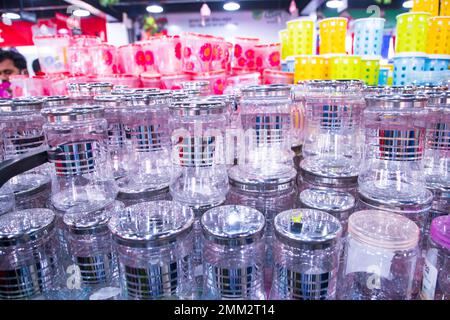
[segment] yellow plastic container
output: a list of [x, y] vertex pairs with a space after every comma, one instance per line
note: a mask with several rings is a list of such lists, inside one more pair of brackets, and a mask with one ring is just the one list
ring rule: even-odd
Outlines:
[[397, 18], [397, 36], [396, 51], [397, 53], [408, 52], [426, 52], [428, 34], [430, 13], [426, 12], [411, 12], [398, 15]]
[[291, 20], [287, 22], [287, 27], [289, 39], [290, 55], [309, 55], [315, 53], [314, 46], [314, 37], [315, 25], [314, 21], [310, 18], [298, 18], [300, 19]]
[[450, 55], [450, 16], [437, 16], [429, 18], [429, 27], [428, 40], [427, 44], [426, 53], [431, 54], [441, 54]]
[[289, 34], [287, 29], [284, 29], [279, 31], [279, 41], [281, 45], [281, 59], [284, 60], [289, 56], [293, 54], [290, 52], [289, 39]]
[[440, 9], [440, 15], [443, 16], [450, 16], [450, 0], [441, 0]]
[[345, 46], [348, 20], [345, 18], [340, 17], [338, 18], [330, 18], [324, 19], [319, 22], [320, 46], [320, 54], [345, 54], [346, 52]]
[[327, 79], [326, 76], [326, 58], [322, 56], [314, 55], [303, 55], [301, 56], [296, 56], [295, 60], [294, 83], [298, 83], [298, 81], [311, 80], [323, 80]]
[[335, 56], [331, 56], [328, 58], [329, 74], [329, 78], [332, 80], [338, 80], [361, 79], [361, 57], [352, 55], [337, 55]]
[[380, 64], [380, 60], [377, 58], [362, 58], [361, 60], [360, 71], [360, 79], [366, 83], [368, 85], [375, 86], [373, 85], [378, 85], [379, 78]]
[[439, 0], [413, 0], [413, 7], [410, 12], [427, 12], [436, 17], [439, 13]]

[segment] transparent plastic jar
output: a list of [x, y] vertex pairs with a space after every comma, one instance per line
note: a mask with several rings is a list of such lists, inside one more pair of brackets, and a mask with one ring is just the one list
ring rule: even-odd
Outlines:
[[67, 86], [68, 95], [73, 102], [80, 104], [88, 103], [92, 102], [93, 97], [97, 95], [109, 95], [113, 89], [113, 84], [105, 82], [94, 82], [90, 83], [69, 83]]
[[374, 210], [365, 210], [353, 213], [349, 218], [348, 229], [348, 235], [345, 240], [344, 263], [340, 277], [337, 298], [341, 300], [410, 300], [412, 296], [414, 277], [417, 260], [420, 254], [418, 246], [419, 234], [419, 229], [415, 223], [407, 218], [397, 214]]
[[298, 201], [300, 207], [318, 210], [328, 213], [338, 219], [342, 226], [342, 236], [345, 236], [347, 232], [348, 218], [354, 212], [356, 203], [355, 198], [353, 195], [347, 192], [338, 191], [333, 189], [321, 188], [316, 188], [311, 188], [305, 189], [299, 194]]
[[228, 182], [227, 169], [225, 161], [225, 130], [227, 121], [225, 104], [219, 101], [197, 100], [185, 101], [171, 105], [171, 115], [169, 123], [171, 130], [172, 148], [173, 178], [169, 189], [174, 200], [189, 206], [197, 206], [216, 205], [225, 201], [228, 190]]
[[1, 187], [0, 188], [0, 216], [7, 213], [14, 211], [15, 211], [15, 198], [14, 194], [12, 190], [8, 184], [6, 184]]
[[282, 178], [285, 174], [289, 176], [293, 167], [293, 160], [294, 154], [291, 150], [292, 140], [292, 121], [291, 110], [292, 106], [291, 93], [291, 88], [287, 85], [267, 85], [263, 86], [251, 86], [242, 88], [242, 98], [240, 103], [241, 109], [240, 113], [243, 132], [243, 141], [237, 145], [240, 146], [238, 163], [242, 178], [257, 176], [261, 178]]
[[[97, 293], [101, 290], [120, 291], [118, 281], [118, 270], [115, 256], [113, 252], [111, 234], [108, 228], [108, 223], [112, 215], [117, 213], [124, 209], [124, 204], [118, 201], [115, 201], [103, 208], [91, 211], [69, 211], [64, 214], [63, 219], [66, 239], [71, 260], [70, 265], [64, 265], [67, 277], [66, 281], [72, 290], [81, 290], [86, 291], [87, 295], [91, 296]], [[72, 279], [74, 274], [79, 277], [76, 279]]]
[[126, 107], [125, 101], [125, 97], [121, 95], [98, 95], [93, 98], [94, 104], [101, 106], [105, 109], [105, 118], [108, 124], [108, 149], [110, 153], [110, 160], [112, 161], [112, 165], [114, 169], [114, 178], [120, 178], [125, 176], [129, 166], [127, 145], [128, 141], [127, 140], [125, 126], [123, 122], [122, 115]]
[[127, 207], [144, 202], [156, 201], [165, 200], [172, 200], [170, 193], [169, 187], [156, 190], [144, 190], [140, 191], [134, 190], [120, 190], [118, 194], [117, 199], [124, 203], [126, 207]]
[[311, 172], [328, 177], [349, 177], [358, 175], [362, 156], [363, 137], [361, 127], [361, 118], [363, 109], [365, 105], [362, 91], [364, 82], [356, 80], [328, 80], [324, 81], [309, 81], [305, 83], [305, 126], [302, 152], [303, 158], [302, 167]]
[[126, 133], [130, 140], [127, 146], [128, 170], [125, 177], [118, 179], [119, 192], [128, 194], [159, 190], [167, 188], [171, 182], [172, 172], [170, 134], [169, 124], [171, 97], [170, 91], [155, 91], [144, 94], [129, 95], [125, 97], [126, 108], [121, 110], [121, 117]]
[[45, 209], [31, 209], [8, 213], [0, 216], [0, 299], [34, 299], [43, 298], [45, 294], [58, 285], [59, 279], [61, 272], [58, 262], [58, 243], [55, 234], [55, 215], [51, 210]]
[[423, 278], [421, 294], [421, 298], [424, 300], [450, 300], [450, 278], [449, 274], [450, 252], [450, 216], [448, 215], [436, 218], [432, 221], [430, 231], [431, 236], [429, 240], [427, 250], [425, 256], [425, 262], [423, 272]]
[[367, 98], [367, 107], [364, 112], [365, 146], [363, 165], [358, 180], [360, 194], [379, 202], [401, 201], [416, 202], [423, 202], [425, 183], [423, 164], [425, 149], [425, 137], [428, 111], [423, 107], [427, 102], [427, 96], [405, 95], [383, 95]]
[[46, 108], [62, 107], [66, 106], [70, 106], [72, 103], [69, 97], [64, 95], [62, 96], [49, 96], [45, 97], [45, 101], [43, 107]]
[[292, 120], [293, 124], [292, 137], [292, 148], [297, 156], [301, 153], [303, 141], [303, 137], [305, 128], [305, 83], [300, 81], [299, 83], [292, 88], [292, 95], [293, 103], [291, 109]]
[[192, 90], [197, 90], [199, 91], [198, 95], [201, 96], [207, 96], [211, 94], [210, 85], [209, 81], [185, 81], [180, 83], [184, 91], [188, 92]]
[[[0, 108], [1, 156], [2, 160], [8, 160], [32, 152], [44, 150], [47, 146], [43, 129], [44, 119], [40, 113], [44, 103], [44, 98], [34, 97], [28, 98], [19, 98], [0, 102]], [[7, 184], [16, 196], [17, 200], [18, 208], [44, 207], [46, 199], [49, 194], [50, 173], [48, 165], [43, 165], [16, 176], [10, 179]]]
[[230, 206], [226, 205], [209, 210], [202, 216], [201, 221], [204, 236], [203, 255], [203, 268], [204, 272], [203, 281], [203, 298], [218, 300], [265, 300], [263, 266], [264, 268], [265, 242], [263, 237], [265, 224], [264, 216], [255, 209], [242, 206]]
[[274, 226], [275, 231], [274, 254], [274, 275], [270, 298], [278, 300], [292, 299], [309, 300], [335, 300], [336, 294], [340, 250], [341, 248], [340, 241], [342, 230], [340, 223], [336, 218], [322, 211], [307, 209], [295, 209], [280, 213], [275, 217]]
[[120, 282], [123, 297], [127, 299], [186, 299], [192, 297], [192, 273], [193, 229], [194, 216], [191, 209], [169, 201], [155, 201], [135, 205], [127, 208], [112, 217], [109, 223], [109, 227], [113, 235], [114, 247], [118, 258]]
[[43, 110], [42, 113], [46, 119], [46, 124], [43, 126], [49, 148], [48, 155], [50, 161], [54, 166], [55, 175], [52, 182], [52, 190], [51, 203], [57, 210], [66, 211], [70, 209], [74, 210], [78, 208], [82, 211], [105, 206], [116, 198], [118, 190], [114, 179], [112, 166], [109, 160], [107, 123], [104, 117], [104, 110], [101, 106], [82, 106], [64, 107]]

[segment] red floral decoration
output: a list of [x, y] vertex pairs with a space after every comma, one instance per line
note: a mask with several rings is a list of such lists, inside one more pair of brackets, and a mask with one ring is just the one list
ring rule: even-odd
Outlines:
[[269, 61], [271, 66], [279, 66], [280, 64], [280, 54], [277, 50], [276, 52], [271, 53], [269, 57]]
[[246, 63], [246, 59], [242, 57], [240, 57], [237, 61], [238, 66], [240, 67], [244, 67]]
[[110, 65], [113, 63], [113, 56], [111, 52], [112, 51], [107, 50], [103, 50], [103, 57], [102, 57], [105, 64], [109, 66]]
[[225, 87], [224, 81], [221, 79], [217, 79], [214, 84], [213, 88], [214, 94], [223, 94]]
[[255, 51], [251, 49], [248, 49], [245, 53], [245, 57], [250, 60], [253, 60], [255, 57]]
[[182, 59], [181, 58], [182, 46], [180, 42], [178, 42], [175, 47], [175, 55], [178, 60]]
[[189, 47], [185, 47], [183, 51], [184, 56], [185, 58], [189, 58], [191, 56], [192, 52], [191, 48]]
[[212, 56], [212, 47], [210, 43], [205, 43], [200, 49], [200, 58], [204, 61], [210, 61]]
[[256, 60], [256, 65], [259, 69], [260, 68], [263, 66], [263, 59], [261, 57], [257, 57]]
[[195, 66], [193, 62], [189, 61], [185, 64], [185, 70], [188, 71], [193, 71]]
[[238, 58], [242, 55], [243, 50], [241, 46], [238, 44], [236, 44], [234, 48], [234, 55], [237, 59]]
[[148, 65], [153, 65], [154, 63], [154, 55], [152, 51], [148, 50], [146, 50], [145, 53], [145, 64]]
[[248, 60], [247, 62], [247, 66], [249, 69], [253, 69], [255, 67], [255, 63], [254, 60]]
[[137, 65], [145, 65], [145, 59], [146, 59], [145, 55], [143, 51], [138, 51], [135, 56], [135, 61]]
[[222, 47], [221, 49], [220, 45], [214, 45], [212, 51], [212, 60], [220, 60], [222, 58], [223, 52]]

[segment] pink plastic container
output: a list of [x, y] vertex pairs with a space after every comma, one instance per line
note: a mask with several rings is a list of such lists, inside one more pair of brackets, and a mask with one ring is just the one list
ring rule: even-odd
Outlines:
[[161, 89], [178, 90], [182, 89], [182, 87], [181, 83], [187, 81], [191, 81], [192, 79], [192, 75], [188, 74], [167, 74], [161, 76]]
[[13, 97], [39, 96], [48, 96], [52, 94], [51, 90], [50, 92], [49, 80], [46, 76], [38, 76], [30, 77], [23, 75], [13, 75], [10, 77], [11, 87]]
[[224, 70], [219, 70], [221, 71], [217, 71], [206, 73], [193, 74], [192, 79], [195, 81], [208, 81], [210, 84], [210, 94], [216, 94], [214, 95], [222, 94], [224, 93], [226, 86], [226, 71]]
[[234, 52], [234, 57], [232, 65], [233, 68], [242, 70], [253, 71], [257, 70], [256, 61], [256, 53], [255, 48], [261, 39], [257, 38], [235, 37]]
[[182, 48], [180, 38], [179, 36], [161, 36], [157, 37], [153, 37], [146, 41], [141, 42], [142, 47], [144, 51], [153, 54], [156, 68], [156, 72], [162, 74], [166, 74], [181, 73], [182, 67]]
[[232, 76], [227, 78], [226, 85], [226, 87], [231, 88], [229, 87], [237, 88], [245, 86], [258, 85], [262, 84], [261, 83], [261, 74], [258, 72], [255, 72], [251, 73], [244, 73], [237, 75]]
[[224, 39], [220, 37], [189, 32], [184, 32], [181, 37], [182, 49], [182, 68], [183, 72], [198, 73], [216, 71], [222, 68], [222, 60], [224, 60], [226, 47], [226, 43]]
[[84, 75], [79, 75], [59, 74], [56, 74], [49, 76], [49, 79], [51, 95], [56, 95], [54, 96], [63, 95], [68, 95], [67, 86], [70, 83], [84, 83], [88, 81], [88, 77]]
[[294, 84], [294, 73], [292, 72], [287, 72], [276, 70], [267, 69], [263, 71], [263, 84]]
[[161, 87], [161, 75], [156, 73], [147, 72], [140, 74], [140, 79], [142, 83], [142, 87], [145, 88], [156, 88], [160, 89]]
[[126, 86], [130, 88], [140, 88], [142, 84], [139, 76], [134, 75], [130, 74], [113, 74], [109, 75], [100, 75], [93, 77], [89, 80], [93, 79], [93, 82], [104, 82], [111, 83], [115, 86]]
[[103, 43], [99, 37], [85, 35], [79, 35], [73, 36], [70, 40], [70, 44], [67, 50], [68, 54], [68, 71], [72, 74], [90, 74], [94, 73], [94, 69], [98, 61], [97, 57], [94, 57], [94, 53], [93, 49]]
[[118, 72], [118, 65], [117, 48], [113, 45], [105, 43], [94, 46], [90, 49], [92, 61], [92, 74], [99, 75], [105, 75], [114, 74]]
[[119, 47], [118, 51], [119, 57], [119, 66], [118, 70], [120, 73], [129, 74], [139, 75], [144, 72], [156, 72], [155, 59], [154, 53], [150, 50], [146, 50], [142, 47], [142, 43], [134, 43]]
[[260, 44], [255, 46], [256, 56], [256, 65], [257, 69], [261, 71], [261, 70], [268, 69], [280, 70], [281, 64], [281, 48], [280, 43], [271, 43], [269, 44]]
[[97, 37], [98, 36], [84, 35], [76, 35], [71, 37], [70, 45], [72, 46], [76, 46], [89, 47], [101, 44], [102, 42], [101, 38]]
[[68, 50], [71, 40], [69, 36], [59, 35], [53, 36], [37, 36], [33, 38], [34, 43], [36, 46], [38, 52], [38, 56], [41, 68], [42, 71], [48, 74], [55, 73], [66, 72], [69, 70], [68, 65]]

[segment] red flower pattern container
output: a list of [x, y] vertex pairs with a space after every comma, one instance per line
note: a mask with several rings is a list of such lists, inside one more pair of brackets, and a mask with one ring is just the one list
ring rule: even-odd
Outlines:
[[155, 88], [160, 89], [161, 87], [161, 75], [156, 73], [149, 72], [145, 72], [140, 75], [140, 79], [142, 83], [142, 87], [145, 88]]
[[121, 73], [139, 75], [144, 72], [151, 72], [156, 73], [155, 57], [153, 52], [147, 48], [146, 50], [143, 48], [142, 43], [135, 43], [119, 47], [119, 66], [118, 71]]
[[257, 38], [235, 37], [234, 52], [234, 57], [232, 65], [233, 68], [242, 70], [253, 71], [257, 70], [256, 59], [256, 53], [255, 48], [258, 44], [261, 39]]
[[181, 37], [182, 49], [182, 71], [190, 73], [201, 73], [222, 70], [224, 65], [226, 65], [226, 54], [225, 54], [227, 46], [225, 40], [220, 37], [189, 32], [185, 32]]
[[141, 81], [139, 76], [134, 75], [130, 74], [112, 74], [110, 75], [99, 75], [92, 78], [94, 83], [95, 82], [102, 82], [111, 83], [115, 86], [126, 86], [130, 88], [140, 88], [142, 85]]
[[104, 43], [99, 45], [98, 45], [91, 48], [92, 66], [93, 66], [92, 70], [92, 74], [101, 75], [114, 74], [118, 72], [118, 67], [117, 48], [113, 45]]
[[265, 69], [263, 72], [263, 84], [294, 84], [294, 73], [292, 72], [286, 72], [277, 70]]
[[13, 75], [10, 77], [11, 87], [13, 97], [39, 96], [48, 96], [52, 94], [50, 90], [49, 79], [44, 76], [38, 76], [30, 77], [23, 75]]
[[254, 72], [252, 73], [244, 73], [232, 76], [227, 78], [227, 80], [226, 87], [237, 88], [243, 87], [245, 86], [260, 85], [261, 83], [261, 74], [258, 72]]
[[271, 43], [269, 44], [259, 44], [255, 46], [256, 56], [256, 66], [258, 70], [270, 69], [279, 70], [281, 65], [281, 47], [280, 43]]
[[150, 63], [153, 57], [155, 67], [155, 71], [161, 74], [166, 74], [181, 73], [182, 65], [182, 48], [181, 41], [179, 36], [156, 36], [158, 37], [153, 37], [146, 41], [140, 42], [144, 52], [148, 55], [148, 59], [150, 59], [145, 61]]
[[205, 73], [192, 74], [192, 80], [195, 81], [208, 81], [210, 84], [210, 92], [209, 94], [219, 95], [224, 93], [226, 86], [226, 71], [224, 70], [219, 70], [221, 71], [217, 71]]
[[186, 81], [190, 81], [192, 80], [192, 76], [188, 74], [166, 74], [161, 76], [161, 89], [175, 90], [179, 90], [183, 88], [182, 87], [181, 83]]

